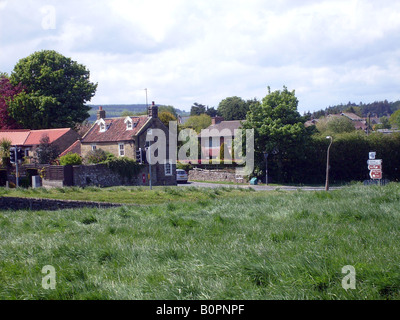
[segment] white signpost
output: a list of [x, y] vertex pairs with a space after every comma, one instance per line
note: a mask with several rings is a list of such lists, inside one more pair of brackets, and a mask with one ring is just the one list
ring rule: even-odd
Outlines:
[[369, 174], [371, 179], [376, 180], [382, 180], [382, 160], [380, 159], [375, 159], [375, 152], [370, 152], [369, 154], [369, 158], [371, 158], [367, 161], [368, 165], [368, 170], [369, 168], [370, 172]]

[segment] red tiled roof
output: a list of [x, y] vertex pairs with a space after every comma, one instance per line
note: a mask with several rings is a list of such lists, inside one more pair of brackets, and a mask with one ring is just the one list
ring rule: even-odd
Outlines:
[[27, 139], [24, 144], [25, 145], [39, 145], [41, 140], [44, 135], [48, 136], [50, 140], [49, 142], [51, 143], [58, 139], [72, 129], [68, 128], [65, 128], [61, 129], [54, 129], [34, 130], [30, 131], [30, 133]]
[[139, 116], [135, 117], [130, 117], [133, 122], [133, 130], [126, 130], [125, 118], [120, 118], [104, 119], [107, 129], [105, 132], [101, 132], [98, 124], [93, 125], [86, 135], [82, 138], [82, 143], [108, 142], [128, 141], [133, 139], [132, 136], [135, 136], [141, 129], [149, 119], [147, 116]]
[[4, 139], [10, 140], [12, 145], [15, 146], [23, 146], [30, 133], [30, 130], [1, 130], [0, 133], [0, 140]]
[[74, 143], [68, 148], [59, 155], [59, 157], [61, 157], [69, 153], [76, 153], [80, 155], [81, 155], [81, 142], [82, 141], [78, 140]]

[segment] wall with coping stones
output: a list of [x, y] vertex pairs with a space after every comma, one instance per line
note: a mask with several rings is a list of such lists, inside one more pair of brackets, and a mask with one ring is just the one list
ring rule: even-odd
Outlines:
[[52, 210], [71, 209], [87, 207], [96, 208], [106, 208], [117, 207], [121, 206], [120, 204], [106, 203], [99, 202], [81, 201], [62, 200], [46, 199], [27, 198], [7, 197], [0, 197], [0, 210]]
[[227, 182], [242, 183], [246, 183], [249, 181], [244, 176], [243, 179], [236, 179], [237, 177], [235, 173], [236, 172], [232, 172], [221, 170], [214, 170], [198, 169], [194, 169], [189, 171], [188, 179], [194, 181], [192, 180], [205, 181], [218, 181]]

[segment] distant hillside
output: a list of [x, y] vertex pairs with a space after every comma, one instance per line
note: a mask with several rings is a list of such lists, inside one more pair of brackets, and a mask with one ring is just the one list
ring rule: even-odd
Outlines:
[[[146, 104], [120, 105], [115, 104], [115, 105], [88, 105], [92, 108], [89, 112], [90, 116], [88, 119], [89, 122], [93, 122], [96, 121], [97, 117], [97, 112], [99, 108], [99, 106], [102, 106], [104, 111], [106, 111], [106, 115], [108, 118], [119, 117], [120, 117], [123, 112], [128, 111], [126, 112], [131, 112], [135, 114], [142, 114], [146, 112]], [[189, 114], [190, 113], [177, 109], [175, 109], [177, 113], [178, 114], [182, 116]]]
[[342, 104], [334, 106], [330, 106], [323, 110], [322, 110], [307, 114], [311, 117], [317, 119], [328, 114], [336, 114], [342, 112], [353, 112], [357, 114], [362, 117], [367, 117], [370, 112], [371, 116], [383, 117], [381, 116], [390, 116], [394, 112], [400, 108], [400, 101], [393, 102], [389, 102], [387, 100], [383, 101], [378, 101], [371, 103], [365, 104], [361, 102], [357, 104], [349, 102], [347, 105]]

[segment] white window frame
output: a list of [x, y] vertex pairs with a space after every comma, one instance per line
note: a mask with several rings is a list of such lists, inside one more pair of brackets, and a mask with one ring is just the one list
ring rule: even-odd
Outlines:
[[126, 129], [127, 131], [129, 130], [133, 130], [133, 121], [129, 116], [127, 117], [126, 117], [124, 121], [126, 125]]
[[172, 163], [173, 162], [169, 161], [165, 163], [164, 166], [165, 176], [171, 176], [173, 175], [172, 170]]
[[93, 151], [97, 149], [97, 145], [96, 144], [92, 144], [91, 147], [92, 152]]
[[106, 124], [104, 120], [105, 119], [100, 119], [99, 121], [98, 119], [98, 124], [100, 129], [98, 130], [101, 132], [105, 132], [107, 129]]
[[125, 144], [123, 143], [119, 143], [118, 146], [118, 154], [120, 157], [124, 157], [125, 155]]

